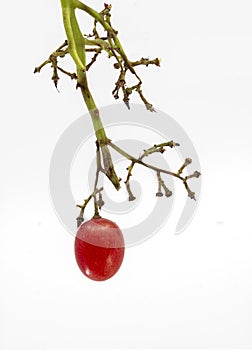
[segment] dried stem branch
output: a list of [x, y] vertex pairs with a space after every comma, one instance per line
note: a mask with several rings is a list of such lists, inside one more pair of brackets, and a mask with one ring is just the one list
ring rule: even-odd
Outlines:
[[[135, 90], [148, 110], [154, 112], [155, 110], [153, 106], [145, 97], [141, 88], [142, 82], [134, 67], [141, 65], [147, 66], [152, 65], [160, 66], [160, 61], [158, 58], [151, 60], [146, 58], [142, 58], [138, 61], [130, 61], [127, 56], [117, 36], [118, 31], [113, 28], [111, 22], [111, 5], [105, 4], [103, 10], [99, 13], [77, 0], [61, 0], [65, 7], [70, 6], [68, 3], [71, 2], [71, 14], [70, 19], [66, 24], [68, 35], [68, 39], [57, 49], [50, 55], [50, 57], [39, 66], [35, 68], [34, 73], [38, 73], [46, 65], [51, 63], [53, 70], [53, 75], [52, 79], [57, 89], [59, 79], [58, 70], [67, 75], [72, 79], [76, 79], [75, 73], [70, 73], [62, 68], [58, 67], [57, 60], [58, 56], [62, 58], [69, 54], [72, 56], [78, 68], [82, 71], [88, 71], [95, 62], [97, 58], [103, 51], [107, 53], [109, 58], [114, 57], [116, 61], [114, 65], [114, 69], [120, 69], [119, 78], [115, 84], [116, 86], [113, 92], [114, 99], [119, 99], [119, 91], [122, 90], [123, 100], [129, 110], [130, 108], [130, 96]], [[84, 11], [94, 18], [94, 26], [92, 34], [87, 35], [85, 34], [80, 37], [78, 30], [77, 21], [74, 16], [74, 10], [77, 8]], [[131, 72], [136, 78], [138, 82], [132, 87], [127, 87], [126, 76], [127, 72]], [[86, 65], [85, 60], [81, 57], [80, 49], [85, 53], [94, 52], [95, 54], [91, 59], [90, 63]], [[100, 23], [107, 34], [106, 36], [100, 36], [97, 29], [97, 23]], [[86, 46], [94, 46], [92, 48]], [[80, 87], [79, 83], [76, 87]], [[78, 45], [82, 46], [79, 49]]]
[[[185, 167], [191, 163], [191, 162], [188, 157], [185, 162], [182, 166], [177, 173], [164, 169], [159, 168], [143, 161], [142, 159], [155, 152], [164, 153], [164, 147], [170, 147], [172, 148], [180, 145], [172, 141], [169, 142], [164, 143], [157, 145], [155, 145], [149, 149], [144, 151], [144, 152], [138, 159], [132, 156], [113, 143], [111, 141], [109, 144], [115, 151], [122, 155], [127, 159], [131, 161], [131, 165], [127, 168], [128, 172], [127, 178], [125, 182], [127, 190], [128, 190], [129, 198], [131, 201], [135, 199], [133, 194], [130, 188], [130, 179], [132, 175], [132, 171], [135, 164], [141, 165], [155, 171], [157, 173], [158, 179], [160, 186], [160, 188], [157, 193], [162, 193], [161, 188], [163, 188], [165, 192], [166, 197], [170, 197], [172, 193], [165, 184], [160, 175], [162, 173], [170, 175], [179, 179], [182, 181], [185, 187], [190, 198], [195, 199], [195, 193], [190, 190], [187, 180], [193, 177], [199, 177], [201, 174], [197, 171], [194, 172], [194, 174], [184, 177], [181, 175]], [[158, 194], [157, 196], [163, 196]]]
[[[101, 159], [100, 146], [98, 141], [96, 139], [96, 174], [94, 184], [94, 188], [92, 194], [85, 200], [84, 201], [83, 205], [76, 205], [81, 209], [79, 215], [76, 220], [77, 220], [77, 226], [78, 228], [83, 221], [84, 212], [87, 205], [93, 197], [94, 201], [94, 215], [95, 219], [100, 217], [99, 210], [104, 204], [101, 193], [103, 189], [103, 187], [102, 186], [99, 190], [98, 186], [99, 176], [101, 172], [105, 173], [101, 163]], [[97, 201], [97, 195], [99, 195], [99, 199]]]

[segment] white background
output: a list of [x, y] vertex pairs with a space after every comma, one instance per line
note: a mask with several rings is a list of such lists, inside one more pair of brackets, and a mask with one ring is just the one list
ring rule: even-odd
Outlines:
[[[191, 137], [200, 157], [204, 176], [200, 207], [193, 221], [183, 234], [174, 236], [175, 220], [167, 223], [159, 233], [142, 245], [127, 249], [123, 265], [115, 277], [105, 283], [95, 283], [84, 277], [77, 268], [73, 253], [73, 236], [67, 233], [58, 221], [51, 205], [48, 190], [48, 174], [50, 158], [57, 140], [68, 125], [86, 111], [79, 93], [75, 91], [73, 83], [66, 78], [60, 80], [60, 94], [53, 88], [49, 67], [34, 77], [33, 68], [41, 62], [64, 40], [59, 1], [29, 1], [23, 2], [3, 2], [1, 9], [1, 105], [0, 154], [1, 163], [0, 202], [0, 264], [1, 278], [0, 301], [0, 348], [4, 350], [41, 350], [199, 348], [252, 348], [252, 325], [251, 188], [252, 167], [251, 163], [252, 29], [251, 18], [252, 4], [250, 0], [219, 0], [113, 1], [114, 26], [120, 31], [120, 38], [132, 60], [145, 56], [162, 58], [162, 68], [151, 67], [138, 69], [144, 81], [145, 91], [157, 108], [166, 112], [178, 121]], [[91, 87], [99, 106], [115, 103], [111, 95], [116, 76], [111, 62], [100, 60], [91, 76]], [[103, 7], [103, 0], [88, 0], [88, 4], [99, 10]], [[85, 15], [80, 20], [85, 23]]]

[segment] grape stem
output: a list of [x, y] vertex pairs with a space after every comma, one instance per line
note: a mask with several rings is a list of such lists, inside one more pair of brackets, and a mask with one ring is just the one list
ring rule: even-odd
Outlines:
[[[183, 164], [176, 173], [163, 169], [154, 166], [143, 161], [144, 158], [149, 156], [154, 153], [159, 153], [163, 154], [166, 150], [166, 147], [174, 148], [180, 144], [171, 141], [155, 145], [146, 150], [137, 158], [133, 157], [124, 150], [119, 147], [110, 141], [108, 145], [110, 147], [127, 159], [131, 161], [131, 163], [127, 169], [128, 173], [125, 182], [124, 182], [129, 196], [127, 200], [132, 201], [136, 199], [133, 193], [130, 186], [130, 180], [132, 173], [135, 164], [141, 165], [150, 169], [156, 172], [158, 184], [158, 190], [156, 194], [157, 197], [162, 197], [165, 193], [165, 197], [169, 197], [172, 195], [172, 191], [167, 187], [162, 177], [161, 178], [161, 173], [167, 174], [177, 178], [181, 180], [185, 187], [190, 198], [196, 200], [194, 191], [193, 193], [190, 188], [188, 184], [188, 180], [192, 178], [198, 178], [201, 174], [197, 171], [196, 171], [190, 175], [183, 177], [182, 174], [184, 170], [192, 161], [190, 158], [186, 158]], [[99, 144], [96, 140], [96, 145], [97, 149], [96, 154], [96, 175], [95, 179], [94, 190], [92, 194], [85, 200], [83, 205], [76, 205], [81, 209], [79, 217], [77, 219], [77, 225], [83, 221], [84, 211], [88, 203], [93, 196], [94, 200], [95, 212], [94, 217], [100, 217], [99, 210], [104, 205], [104, 201], [102, 199], [102, 192], [103, 188], [98, 189], [97, 186], [100, 172], [105, 172], [101, 165]], [[99, 195], [99, 199], [97, 202], [97, 195]]]
[[[196, 171], [192, 174], [184, 177], [182, 175], [183, 170], [191, 163], [191, 159], [187, 158], [181, 168], [176, 172], [172, 172], [164, 169], [160, 169], [145, 162], [143, 159], [156, 152], [163, 153], [166, 147], [174, 147], [180, 145], [171, 141], [155, 145], [147, 150], [138, 158], [133, 157], [113, 143], [107, 136], [99, 112], [89, 88], [87, 77], [87, 72], [94, 64], [100, 54], [104, 51], [107, 53], [109, 58], [113, 57], [116, 61], [114, 68], [119, 71], [119, 76], [112, 93], [115, 99], [119, 99], [119, 94], [122, 92], [124, 104], [130, 109], [130, 97], [133, 92], [137, 93], [148, 111], [155, 112], [153, 105], [145, 98], [142, 89], [142, 82], [134, 68], [141, 65], [147, 67], [150, 65], [160, 66], [160, 59], [157, 58], [153, 59], [143, 58], [134, 62], [129, 60], [118, 38], [118, 31], [113, 28], [111, 24], [111, 5], [104, 4], [104, 8], [100, 13], [78, 0], [61, 0], [62, 16], [67, 39], [43, 63], [35, 68], [34, 73], [39, 73], [44, 66], [50, 63], [53, 70], [52, 80], [55, 86], [58, 90], [59, 72], [64, 74], [77, 82], [76, 88], [80, 89], [82, 95], [92, 121], [96, 137], [96, 164], [97, 168], [93, 193], [84, 201], [83, 205], [77, 205], [81, 209], [80, 214], [77, 220], [79, 226], [83, 220], [84, 210], [92, 198], [94, 199], [94, 217], [100, 217], [99, 210], [104, 203], [102, 199], [102, 188], [98, 189], [98, 185], [99, 175], [101, 172], [105, 174], [117, 190], [121, 189], [120, 183], [121, 179], [117, 176], [111, 155], [110, 148], [122, 155], [132, 163], [127, 167], [128, 173], [125, 183], [129, 196], [130, 201], [134, 200], [135, 198], [130, 186], [130, 180], [133, 169], [136, 164], [141, 165], [155, 171], [157, 175], [158, 189], [156, 196], [163, 196], [162, 190], [167, 198], [172, 194], [161, 177], [161, 173], [173, 176], [181, 180], [185, 187], [190, 198], [195, 199], [195, 194], [189, 187], [187, 181], [194, 177], [199, 177], [200, 173]], [[81, 31], [75, 13], [77, 9], [85, 12], [94, 19], [94, 25], [92, 33], [84, 36]], [[67, 71], [58, 65], [58, 60], [63, 58], [67, 55], [70, 55], [75, 63], [76, 71], [72, 73]], [[127, 87], [126, 78], [128, 71], [136, 78], [136, 84]], [[98, 22], [107, 34], [99, 35], [97, 27]], [[86, 64], [86, 53], [94, 54], [90, 62]]]
[[128, 191], [129, 197], [129, 202], [135, 199], [130, 188], [130, 179], [132, 175], [132, 171], [135, 164], [139, 164], [152, 170], [156, 171], [157, 174], [159, 187], [156, 196], [160, 196], [162, 186], [164, 190], [166, 197], [170, 197], [172, 193], [166, 186], [160, 174], [161, 173], [167, 174], [180, 179], [183, 183], [185, 187], [190, 198], [196, 200], [194, 191], [192, 192], [187, 182], [188, 179], [194, 178], [198, 178], [201, 174], [197, 171], [190, 175], [185, 177], [181, 176], [183, 170], [193, 161], [189, 158], [187, 158], [181, 167], [176, 173], [169, 171], [165, 169], [161, 169], [150, 164], [143, 162], [143, 158], [148, 156], [156, 152], [164, 153], [166, 147], [172, 148], [180, 145], [174, 141], [170, 141], [162, 144], [155, 145], [147, 150], [144, 150], [143, 154], [138, 158], [132, 156], [126, 152], [116, 145], [111, 142], [109, 144], [115, 151], [122, 155], [126, 158], [131, 161], [131, 165], [127, 168], [128, 172], [127, 178], [125, 182]]

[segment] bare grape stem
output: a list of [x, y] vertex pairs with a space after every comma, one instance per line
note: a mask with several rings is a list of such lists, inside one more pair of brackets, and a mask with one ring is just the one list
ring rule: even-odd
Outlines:
[[[152, 112], [155, 111], [153, 106], [145, 97], [142, 90], [142, 81], [136, 72], [134, 67], [142, 65], [147, 66], [151, 65], [160, 66], [160, 60], [157, 58], [153, 59], [143, 58], [137, 61], [130, 61], [127, 56], [118, 37], [118, 31], [113, 28], [111, 24], [111, 5], [104, 4], [104, 9], [100, 12], [98, 12], [78, 0], [61, 0], [63, 22], [67, 38], [67, 40], [54, 51], [42, 64], [35, 68], [34, 73], [39, 73], [44, 66], [50, 63], [53, 70], [52, 79], [56, 88], [58, 88], [59, 72], [64, 74], [77, 81], [76, 88], [80, 89], [86, 106], [89, 112], [93, 125], [96, 137], [96, 146], [97, 168], [94, 189], [93, 193], [85, 200], [83, 204], [78, 206], [81, 210], [77, 221], [78, 225], [82, 223], [85, 208], [92, 198], [94, 199], [94, 206], [95, 216], [99, 217], [99, 210], [104, 203], [102, 199], [102, 188], [97, 189], [100, 171], [105, 174], [117, 190], [121, 189], [120, 183], [121, 179], [117, 176], [109, 148], [111, 148], [122, 155], [132, 163], [128, 168], [128, 173], [125, 183], [129, 196], [129, 200], [134, 200], [135, 198], [130, 187], [130, 180], [134, 166], [137, 164], [149, 168], [157, 173], [158, 188], [157, 196], [163, 196], [163, 190], [167, 198], [172, 194], [161, 177], [161, 173], [167, 174], [182, 180], [190, 198], [195, 199], [195, 194], [190, 189], [187, 182], [191, 178], [200, 176], [200, 173], [196, 171], [192, 174], [185, 177], [181, 175], [185, 167], [192, 163], [188, 157], [185, 162], [177, 172], [172, 172], [164, 169], [160, 169], [142, 160], [156, 152], [163, 153], [166, 147], [174, 147], [179, 145], [171, 141], [156, 145], [144, 151], [142, 155], [138, 158], [133, 157], [113, 143], [107, 136], [98, 110], [88, 85], [87, 72], [94, 64], [101, 53], [105, 51], [109, 58], [113, 57], [116, 61], [113, 67], [119, 71], [119, 76], [112, 93], [115, 99], [120, 98], [119, 94], [122, 93], [123, 100], [128, 109], [130, 109], [130, 97], [133, 92], [137, 93], [147, 109]], [[94, 25], [92, 33], [84, 36], [81, 31], [75, 13], [77, 9], [85, 12], [94, 19]], [[67, 71], [58, 65], [58, 60], [63, 58], [67, 55], [70, 55], [75, 63], [76, 71], [72, 73]], [[128, 71], [136, 78], [136, 84], [127, 87], [126, 78]], [[97, 22], [101, 25], [105, 32], [102, 36], [98, 33]], [[90, 62], [86, 64], [86, 53], [93, 54]]]

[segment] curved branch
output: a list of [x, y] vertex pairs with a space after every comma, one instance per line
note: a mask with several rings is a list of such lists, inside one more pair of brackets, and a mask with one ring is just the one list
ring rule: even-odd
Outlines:
[[132, 156], [110, 141], [109, 146], [114, 149], [114, 150], [126, 158], [131, 161], [131, 165], [127, 168], [128, 172], [127, 178], [125, 182], [129, 195], [129, 200], [134, 200], [135, 198], [130, 188], [129, 182], [132, 175], [132, 171], [135, 164], [141, 165], [155, 171], [157, 174], [158, 179], [159, 187], [158, 191], [156, 195], [158, 196], [162, 196], [161, 188], [163, 188], [165, 192], [166, 197], [170, 197], [172, 193], [166, 186], [163, 180], [160, 175], [162, 173], [170, 175], [179, 179], [182, 181], [187, 191], [189, 197], [195, 200], [195, 193], [190, 190], [187, 180], [194, 177], [197, 178], [201, 175], [200, 172], [196, 171], [191, 175], [183, 177], [181, 174], [185, 167], [191, 163], [191, 159], [187, 158], [184, 163], [182, 167], [179, 169], [177, 173], [164, 169], [162, 169], [142, 161], [143, 158], [155, 152], [163, 153], [164, 151], [163, 147], [167, 146], [172, 147], [179, 145], [171, 141], [166, 143], [155, 145], [148, 150], [144, 151], [143, 155], [138, 158]]

